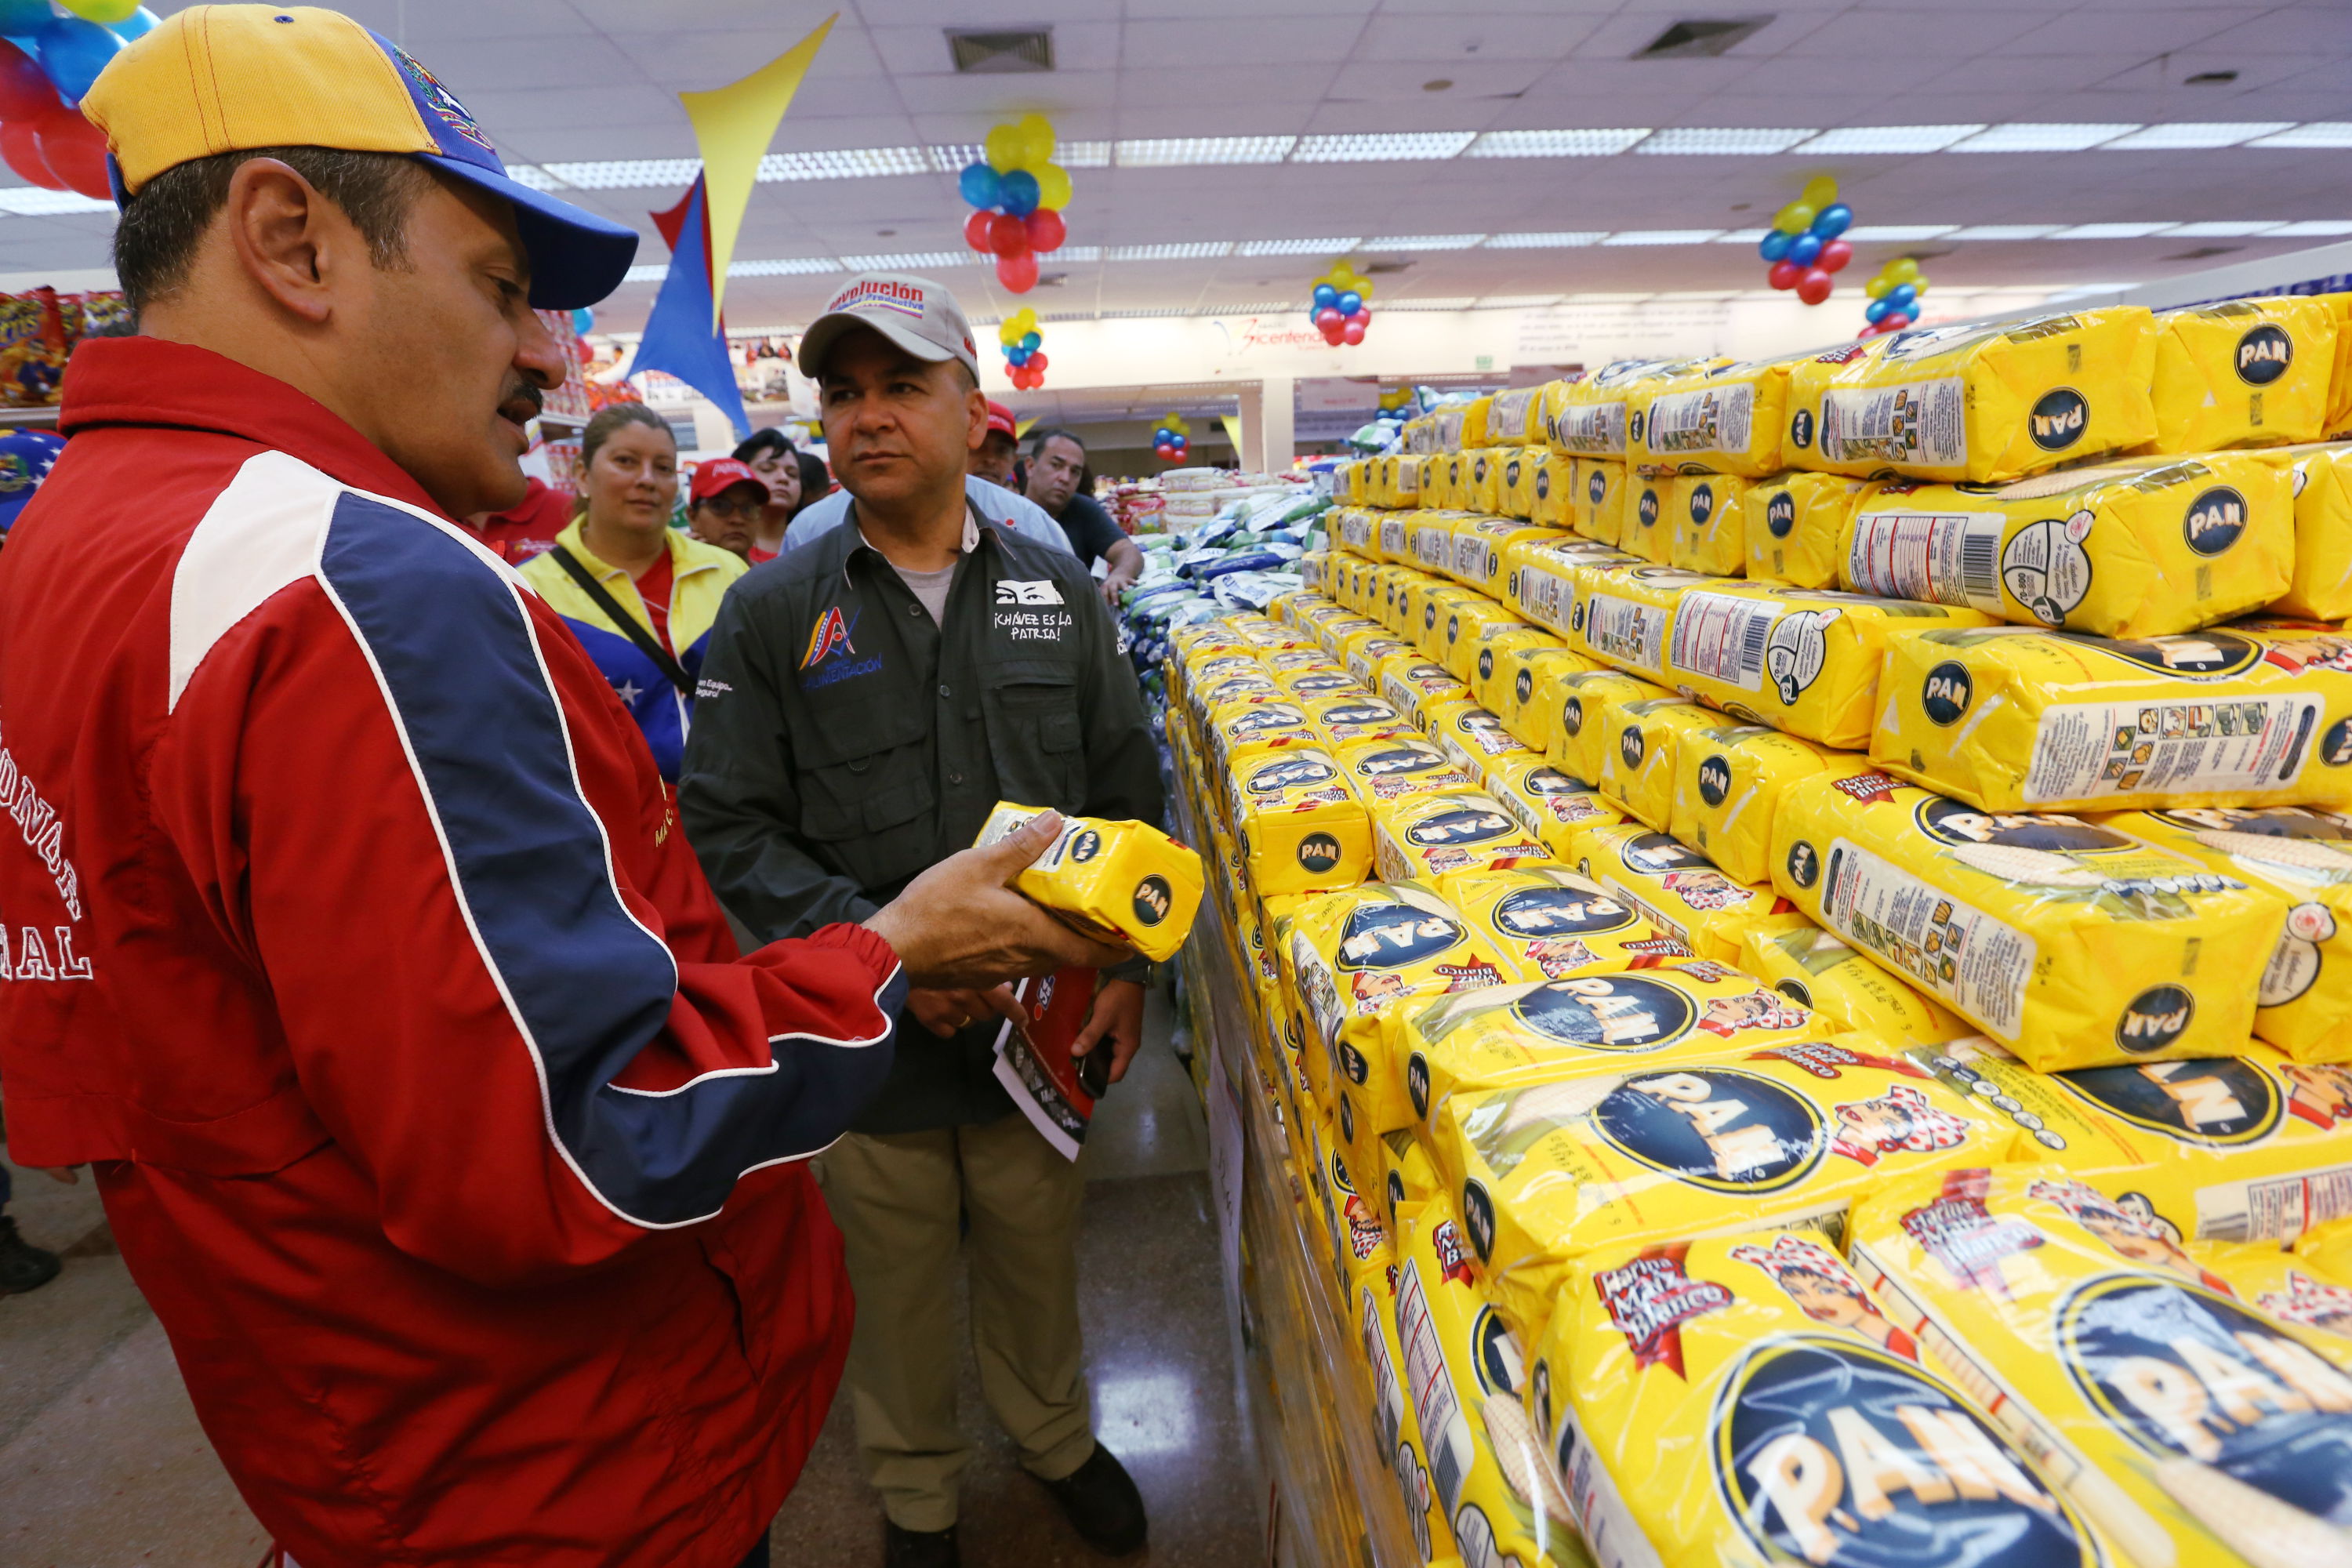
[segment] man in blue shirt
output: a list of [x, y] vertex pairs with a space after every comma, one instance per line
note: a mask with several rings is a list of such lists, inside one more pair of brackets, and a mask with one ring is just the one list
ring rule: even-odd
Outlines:
[[[965, 490], [983, 519], [1074, 555], [1077, 554], [1065, 531], [1044, 508], [992, 479], [1003, 477], [1013, 448], [1015, 424], [1010, 411], [992, 400], [989, 405], [990, 437], [982, 447], [971, 453], [967, 461], [975, 471], [966, 474]], [[781, 553], [789, 553], [838, 524], [846, 517], [851, 499], [846, 489], [839, 489], [796, 514], [785, 531]]]

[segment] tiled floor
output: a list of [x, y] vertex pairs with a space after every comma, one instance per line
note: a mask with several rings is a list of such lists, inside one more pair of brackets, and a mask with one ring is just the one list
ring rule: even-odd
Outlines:
[[[30, 1240], [70, 1253], [64, 1276], [39, 1292], [0, 1300], [0, 1568], [253, 1568], [268, 1542], [239, 1501], [195, 1425], [165, 1341], [113, 1250], [89, 1184], [70, 1189], [20, 1169], [11, 1210]], [[1089, 1186], [1080, 1259], [1089, 1377], [1100, 1436], [1134, 1474], [1153, 1516], [1149, 1552], [1126, 1562], [1215, 1568], [1262, 1561], [1253, 1477], [1236, 1427], [1233, 1369], [1207, 1192], [1205, 1135], [1191, 1084], [1169, 1047], [1164, 1000], [1155, 993], [1146, 1047], [1128, 1079], [1107, 1098], [1086, 1155]], [[986, 1415], [967, 1357], [965, 1410], [978, 1451], [964, 1481], [963, 1561], [972, 1568], [1034, 1568], [1098, 1562], [1066, 1526]], [[881, 1515], [858, 1471], [845, 1403], [840, 1400], [775, 1531], [776, 1563], [849, 1567], [880, 1562]]]

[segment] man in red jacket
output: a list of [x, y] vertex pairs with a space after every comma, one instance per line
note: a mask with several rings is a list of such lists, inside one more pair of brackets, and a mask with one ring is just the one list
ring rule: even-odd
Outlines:
[[634, 726], [557, 616], [453, 520], [517, 501], [524, 424], [563, 365], [531, 309], [588, 304], [622, 279], [635, 237], [512, 182], [460, 105], [409, 57], [333, 12], [197, 5], [119, 54], [83, 104], [109, 137], [123, 205], [115, 258], [144, 335], [84, 343], [70, 366], [61, 422], [71, 439], [0, 561], [0, 1058], [15, 1160], [93, 1166], [121, 1253], [167, 1331], [205, 1426], [253, 1510], [304, 1567], [727, 1568], [765, 1561], [764, 1534], [826, 1412], [851, 1317], [839, 1241], [803, 1164], [838, 1135], [889, 1067], [889, 1024], [908, 984], [960, 986], [1128, 955], [1076, 938], [1003, 885], [1042, 842], [948, 860], [871, 919], [739, 956]]

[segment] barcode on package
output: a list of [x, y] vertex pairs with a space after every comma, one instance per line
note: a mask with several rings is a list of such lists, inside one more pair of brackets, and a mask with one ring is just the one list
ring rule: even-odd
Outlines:
[[1684, 595], [1675, 612], [1669, 660], [1675, 670], [1756, 691], [1761, 689], [1769, 637], [1781, 608], [1774, 604], [1720, 594], [1699, 592]]
[[1871, 510], [1857, 516], [1845, 567], [1853, 590], [1875, 595], [1967, 606], [1997, 616], [2001, 613], [2000, 559], [2003, 517], [1998, 513], [1916, 513]]

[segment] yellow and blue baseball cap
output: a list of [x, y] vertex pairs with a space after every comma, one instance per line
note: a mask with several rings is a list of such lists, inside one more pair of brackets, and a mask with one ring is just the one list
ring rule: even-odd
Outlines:
[[169, 16], [112, 58], [80, 103], [83, 113], [106, 134], [117, 206], [126, 205], [155, 174], [194, 159], [264, 147], [301, 146], [404, 154], [509, 201], [531, 263], [531, 304], [551, 310], [594, 304], [623, 281], [638, 243], [637, 232], [512, 179], [489, 140], [455, 95], [406, 51], [339, 12], [306, 6], [199, 4]]

